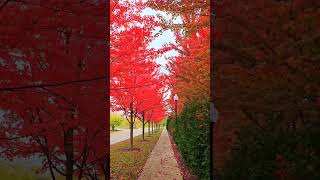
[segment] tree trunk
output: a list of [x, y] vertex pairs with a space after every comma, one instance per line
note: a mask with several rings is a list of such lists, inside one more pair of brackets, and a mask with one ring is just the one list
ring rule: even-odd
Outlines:
[[[72, 180], [73, 178], [73, 173], [74, 155], [73, 150], [74, 152], [73, 141], [73, 129], [69, 127], [65, 132], [64, 130], [64, 149], [66, 157], [66, 180]], [[64, 33], [66, 36], [66, 43], [65, 43], [67, 46], [66, 50], [66, 54], [69, 55], [70, 53], [69, 43], [71, 34], [71, 32], [64, 32]]]
[[148, 121], [148, 135], [150, 138], [150, 121]]
[[37, 141], [45, 155], [47, 159], [49, 167], [49, 170], [52, 180], [56, 180], [55, 175], [53, 169], [53, 164], [50, 157], [50, 153], [48, 147], [48, 143], [46, 138], [44, 138], [45, 142], [45, 145], [42, 144], [40, 139], [38, 138], [37, 137]]
[[106, 169], [107, 164], [106, 166], [106, 164], [109, 162], [103, 161], [105, 162], [101, 164], [101, 168], [103, 172], [104, 176], [104, 180], [109, 180], [110, 178], [110, 173], [109, 175], [110, 171], [110, 168]]
[[56, 180], [52, 167], [52, 163], [50, 161], [49, 164], [49, 169], [52, 180]]
[[133, 147], [133, 122], [131, 119], [130, 126], [130, 149], [134, 148]]
[[130, 149], [134, 148], [133, 147], [133, 108], [131, 103], [130, 121]]
[[154, 131], [154, 125], [155, 124], [151, 123], [152, 127], [152, 135]]
[[142, 113], [142, 138], [144, 141], [144, 130], [145, 126], [144, 115], [144, 110]]
[[73, 178], [73, 164], [74, 159], [73, 148], [73, 130], [72, 128], [68, 128], [64, 133], [64, 147], [66, 158], [66, 180], [72, 180]]
[[143, 123], [142, 134], [142, 138], [144, 141], [144, 133], [145, 125], [143, 120]]

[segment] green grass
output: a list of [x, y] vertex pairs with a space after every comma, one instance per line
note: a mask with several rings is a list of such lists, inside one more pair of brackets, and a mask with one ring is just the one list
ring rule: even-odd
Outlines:
[[[37, 166], [28, 167], [27, 164], [23, 165], [18, 164], [14, 164], [8, 161], [4, 160], [0, 160], [0, 180], [50, 180], [52, 179], [48, 172], [45, 174], [36, 173], [38, 172], [41, 167]], [[55, 176], [56, 180], [65, 180], [65, 177], [55, 173]], [[78, 179], [78, 177], [74, 175], [74, 179]], [[86, 178], [81, 178], [84, 179]]]
[[16, 165], [13, 167], [7, 165], [1, 164], [0, 167], [0, 179], [3, 180], [49, 180], [50, 178], [50, 177], [37, 174], [36, 172], [36, 168], [29, 168], [23, 167]]
[[[116, 129], [119, 128], [125, 129], [129, 129], [130, 125], [129, 127], [129, 122], [127, 120], [123, 120], [120, 126], [116, 127]], [[142, 128], [142, 124], [140, 120], [136, 120], [134, 124], [134, 128]]]
[[[11, 165], [7, 165], [9, 164], [5, 161], [0, 161], [0, 180], [50, 180], [52, 179], [50, 175], [48, 174], [43, 174], [37, 173], [40, 167], [25, 167], [17, 164]], [[63, 176], [56, 174], [56, 179], [59, 180], [64, 180], [65, 178]], [[75, 180], [78, 177], [74, 177]]]
[[[120, 129], [118, 128], [125, 129], [129, 129], [129, 124], [128, 120], [124, 117], [118, 114], [116, 114], [112, 112], [111, 111], [110, 118], [110, 123], [112, 120], [119, 119], [121, 122], [122, 123], [114, 128], [116, 129]], [[142, 122], [140, 120], [136, 119], [134, 124], [134, 128], [141, 128], [142, 126]], [[110, 128], [111, 130], [111, 125]]]
[[123, 151], [129, 147], [129, 140], [124, 141], [110, 146], [110, 161], [111, 179], [132, 180], [137, 179], [140, 172], [142, 171], [143, 167], [147, 160], [150, 154], [159, 138], [161, 131], [157, 131], [150, 137], [148, 137], [148, 134], [145, 134], [145, 140], [147, 141], [142, 141], [142, 137], [141, 135], [134, 138], [134, 148], [139, 148], [139, 151]]

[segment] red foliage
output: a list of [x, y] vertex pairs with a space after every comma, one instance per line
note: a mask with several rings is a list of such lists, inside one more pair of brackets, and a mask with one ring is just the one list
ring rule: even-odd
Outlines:
[[125, 116], [128, 118], [131, 112], [130, 105], [132, 102], [135, 119], [141, 116], [144, 111], [147, 118], [154, 122], [160, 121], [164, 116], [163, 94], [166, 92], [165, 87], [165, 76], [159, 73], [159, 66], [155, 61], [156, 57], [163, 53], [163, 49], [158, 51], [148, 47], [153, 39], [152, 32], [158, 24], [152, 16], [142, 16], [138, 13], [145, 8], [145, 4], [138, 2], [133, 3], [112, 1], [111, 4], [111, 76], [110, 80], [111, 84], [111, 108], [115, 111], [123, 111]]
[[108, 153], [107, 127], [105, 121], [107, 114], [106, 88], [107, 66], [105, 59], [106, 53], [106, 3], [91, 0], [87, 1], [65, 1], [61, 0], [35, 1], [9, 1], [0, 10], [0, 72], [1, 76], [0, 87], [0, 110], [5, 112], [0, 125], [0, 147], [3, 151], [0, 156], [9, 159], [13, 159], [21, 157], [30, 157], [39, 155], [43, 160], [43, 170], [50, 170], [52, 177], [57, 172], [70, 178], [74, 172], [81, 176], [92, 176], [104, 174], [107, 179], [109, 170], [105, 166]]

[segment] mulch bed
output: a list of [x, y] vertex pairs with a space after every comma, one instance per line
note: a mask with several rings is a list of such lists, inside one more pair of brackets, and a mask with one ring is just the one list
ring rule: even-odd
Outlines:
[[170, 142], [172, 146], [174, 153], [174, 155], [178, 163], [180, 169], [181, 175], [182, 175], [184, 180], [198, 180], [198, 178], [194, 175], [192, 175], [191, 171], [187, 166], [183, 159], [178, 150], [178, 148], [173, 139], [170, 133], [168, 133], [169, 135]]
[[125, 148], [121, 150], [124, 152], [139, 152], [142, 150], [139, 148]]

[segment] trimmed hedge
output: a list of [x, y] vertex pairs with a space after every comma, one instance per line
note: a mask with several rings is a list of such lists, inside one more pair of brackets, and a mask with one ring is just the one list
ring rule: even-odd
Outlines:
[[241, 129], [238, 139], [233, 148], [231, 157], [225, 164], [223, 168], [216, 173], [216, 179], [223, 180], [259, 180], [282, 179], [298, 180], [302, 179], [307, 180], [320, 180], [320, 143], [319, 139], [320, 135], [320, 122], [313, 122], [298, 130], [295, 135], [289, 134], [284, 131], [262, 131], [256, 127], [251, 126]]
[[174, 140], [178, 147], [179, 151], [187, 165], [191, 169], [193, 174], [197, 176], [200, 179], [210, 179], [210, 128], [209, 109], [210, 107], [208, 102], [196, 102], [194, 101], [184, 105], [183, 111], [179, 114], [177, 121], [174, 117], [168, 118], [167, 123], [167, 128]]

